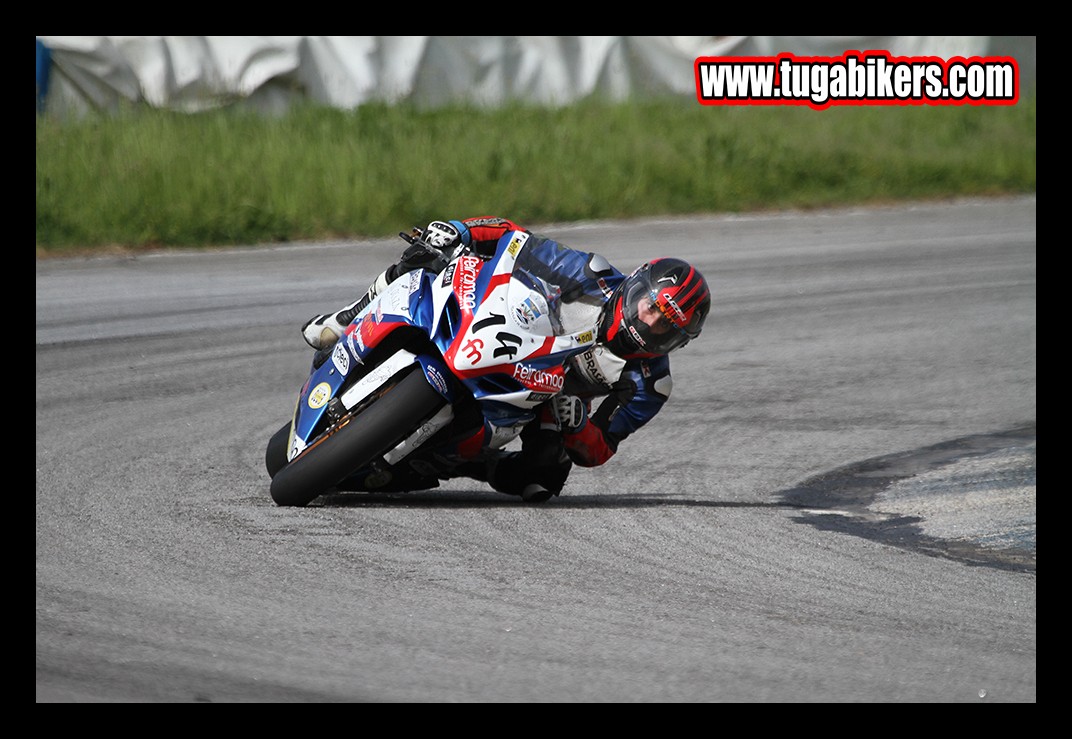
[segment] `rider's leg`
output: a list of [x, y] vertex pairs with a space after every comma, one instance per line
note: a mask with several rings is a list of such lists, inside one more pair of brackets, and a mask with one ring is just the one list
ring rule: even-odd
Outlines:
[[448, 478], [464, 477], [485, 482], [499, 492], [519, 496], [528, 501], [537, 502], [546, 500], [562, 491], [573, 465], [565, 449], [561, 431], [548, 407], [521, 432], [521, 451], [508, 451], [484, 448], [484, 441], [489, 433], [487, 424], [470, 437], [462, 441], [453, 451], [465, 461], [455, 466], [449, 473]]
[[318, 350], [333, 346], [356, 316], [393, 281], [415, 269], [421, 268], [438, 273], [446, 266], [448, 253], [457, 245], [459, 236], [457, 229], [447, 223], [436, 221], [429, 224], [422, 234], [418, 229], [414, 229], [412, 237], [420, 236], [424, 241], [420, 243], [411, 242], [411, 246], [403, 252], [399, 261], [389, 267], [377, 277], [364, 295], [338, 312], [314, 316], [301, 327], [302, 335], [308, 344]]
[[392, 265], [377, 277], [364, 295], [338, 312], [314, 316], [302, 326], [301, 331], [306, 342], [315, 349], [322, 349], [333, 346], [354, 318], [381, 292], [397, 277], [397, 265]]

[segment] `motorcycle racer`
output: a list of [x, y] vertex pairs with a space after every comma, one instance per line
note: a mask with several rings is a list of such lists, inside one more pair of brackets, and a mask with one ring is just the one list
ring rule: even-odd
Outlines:
[[530, 232], [507, 218], [476, 217], [449, 221], [435, 221], [411, 233], [411, 244], [399, 261], [382, 272], [359, 300], [336, 312], [314, 316], [302, 326], [303, 337], [312, 348], [328, 352], [354, 317], [394, 280], [416, 268], [442, 272], [456, 249], [463, 246], [480, 256], [492, 255], [501, 237], [519, 230], [531, 235], [519, 258], [539, 262], [540, 271], [560, 287], [562, 308], [588, 315], [588, 325], [597, 325], [597, 344], [571, 361], [562, 391], [545, 403], [537, 419], [521, 433], [521, 451], [487, 450], [484, 428], [453, 451], [462, 462], [438, 473], [442, 480], [462, 476], [487, 482], [494, 489], [532, 501], [544, 500], [561, 492], [574, 464], [589, 468], [605, 464], [617, 451], [621, 442], [644, 426], [663, 408], [673, 389], [668, 354], [699, 336], [710, 309], [711, 293], [704, 276], [685, 260], [669, 257], [652, 259], [626, 275], [598, 254], [577, 250], [556, 240]]

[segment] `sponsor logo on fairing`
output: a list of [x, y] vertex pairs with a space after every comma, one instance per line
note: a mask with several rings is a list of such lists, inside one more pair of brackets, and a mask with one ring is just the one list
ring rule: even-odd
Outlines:
[[307, 402], [309, 407], [314, 410], [322, 407], [331, 398], [331, 390], [330, 385], [326, 382], [322, 382], [316, 386], [310, 394]]
[[364, 348], [364, 342], [370, 342], [375, 333], [375, 320], [371, 314], [366, 314], [361, 322], [357, 339]]
[[359, 331], [348, 331], [346, 335], [348, 346], [355, 359], [359, 364], [363, 364], [363, 361], [358, 350], [364, 352], [366, 348], [363, 342]]
[[332, 354], [332, 361], [334, 365], [338, 370], [344, 376], [348, 373], [350, 364], [350, 355], [342, 343], [337, 343]]
[[543, 314], [531, 298], [525, 298], [525, 300], [515, 308], [515, 316], [521, 325], [527, 327]]
[[507, 248], [507, 253], [512, 257], [516, 257], [517, 253], [523, 245], [527, 242], [529, 235], [524, 233], [515, 233], [510, 242]]
[[461, 347], [461, 351], [465, 353], [466, 357], [471, 360], [472, 365], [478, 364], [482, 358], [482, 354], [480, 350], [484, 348], [484, 342], [478, 338], [473, 338]]
[[442, 396], [447, 393], [447, 383], [445, 379], [439, 371], [434, 366], [426, 365], [425, 368], [425, 373], [430, 382]]
[[555, 393], [545, 392], [530, 392], [526, 398], [526, 402], [533, 403], [541, 403], [546, 401], [555, 396]]
[[562, 390], [564, 384], [563, 369], [548, 370], [519, 363], [515, 367], [513, 377], [521, 382], [525, 386], [535, 390], [541, 390], [557, 392]]
[[482, 261], [478, 257], [464, 256], [459, 259], [459, 269], [455, 275], [454, 288], [459, 297], [461, 306], [465, 309], [471, 311], [476, 307], [477, 298], [476, 291], [477, 270]]

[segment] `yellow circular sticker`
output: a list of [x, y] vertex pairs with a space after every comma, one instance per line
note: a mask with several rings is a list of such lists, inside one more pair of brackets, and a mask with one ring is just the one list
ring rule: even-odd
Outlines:
[[331, 390], [330, 386], [327, 382], [323, 382], [316, 386], [310, 394], [308, 400], [309, 407], [313, 409], [318, 409], [324, 405], [329, 399], [331, 395]]

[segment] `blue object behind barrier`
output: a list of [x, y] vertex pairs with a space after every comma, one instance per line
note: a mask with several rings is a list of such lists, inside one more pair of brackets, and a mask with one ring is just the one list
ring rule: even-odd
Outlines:
[[47, 95], [51, 62], [51, 51], [38, 39], [36, 42], [36, 105], [38, 114], [43, 112]]

